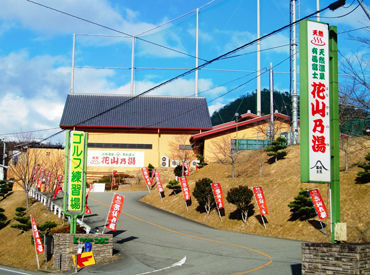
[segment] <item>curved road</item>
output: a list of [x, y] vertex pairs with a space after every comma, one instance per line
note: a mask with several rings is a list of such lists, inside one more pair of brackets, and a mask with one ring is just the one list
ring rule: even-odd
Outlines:
[[[137, 200], [147, 192], [125, 192], [125, 201], [115, 234], [114, 247], [119, 259], [112, 264], [106, 265], [93, 266], [83, 269], [79, 273], [86, 274], [95, 273], [116, 274], [120, 273], [127, 274], [245, 274], [249, 273], [256, 274], [300, 274], [301, 250], [301, 242], [217, 230], [182, 218], [146, 205]], [[84, 219], [87, 224], [102, 230], [111, 201], [113, 193], [89, 193], [89, 206], [94, 214]]]

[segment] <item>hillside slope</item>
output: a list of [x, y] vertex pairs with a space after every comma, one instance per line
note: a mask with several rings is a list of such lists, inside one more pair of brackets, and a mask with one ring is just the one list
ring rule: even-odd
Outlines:
[[[230, 219], [229, 214], [235, 210], [235, 206], [225, 201], [225, 210], [226, 214], [221, 223], [215, 209], [209, 215], [195, 211], [198, 204], [194, 197], [191, 206], [186, 210], [182, 193], [170, 196], [171, 190], [165, 188], [166, 197], [161, 201], [156, 189], [142, 199], [143, 202], [176, 214], [216, 228], [252, 234], [300, 240], [320, 242], [326, 242], [330, 240], [330, 217], [323, 221], [326, 225], [325, 229], [328, 234], [324, 235], [316, 218], [308, 221], [289, 221], [290, 213], [288, 205], [302, 188], [318, 188], [330, 213], [329, 192], [329, 185], [325, 184], [300, 183], [300, 170], [299, 145], [287, 147], [288, 154], [286, 158], [273, 164], [268, 164], [266, 153], [262, 150], [243, 152], [240, 156], [236, 170], [237, 177], [231, 179], [231, 165], [211, 164], [190, 175], [189, 182], [191, 193], [194, 189], [195, 183], [198, 179], [206, 177], [221, 183], [225, 198], [229, 189], [240, 185], [255, 186], [262, 186], [265, 194], [269, 213], [266, 217], [268, 222], [265, 229], [257, 218], [259, 212], [255, 204], [255, 214], [250, 217], [245, 225], [241, 220]], [[348, 154], [349, 171], [345, 172], [344, 154], [341, 150], [341, 171], [340, 175], [341, 187], [341, 221], [347, 223], [347, 234], [348, 242], [355, 242], [359, 240], [370, 241], [370, 232], [363, 234], [370, 227], [370, 206], [369, 202], [370, 184], [354, 184], [357, 172], [362, 170], [355, 165], [364, 160], [364, 156], [370, 150], [370, 140], [365, 138], [349, 139]], [[163, 186], [174, 177], [171, 169], [161, 169]], [[259, 175], [262, 166], [262, 176]]]

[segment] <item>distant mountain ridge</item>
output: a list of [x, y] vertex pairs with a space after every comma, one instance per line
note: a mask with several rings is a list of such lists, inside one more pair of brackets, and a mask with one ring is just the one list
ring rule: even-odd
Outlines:
[[[247, 113], [249, 109], [252, 113], [256, 114], [256, 102], [257, 98], [256, 91], [250, 94], [239, 98], [230, 103], [219, 110], [214, 112], [211, 117], [211, 121], [213, 126], [234, 120], [235, 120], [235, 113], [239, 113], [239, 115]], [[284, 92], [274, 91], [274, 111], [277, 110], [279, 111], [277, 112], [291, 116], [291, 101], [290, 96], [288, 92]], [[263, 89], [261, 92], [261, 111], [262, 115], [270, 114], [270, 91], [267, 89]]]

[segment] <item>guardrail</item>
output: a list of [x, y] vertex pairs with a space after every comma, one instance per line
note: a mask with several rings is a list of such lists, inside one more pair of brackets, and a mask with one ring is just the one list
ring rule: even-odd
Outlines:
[[[65, 219], [65, 215], [62, 207], [52, 201], [53, 200], [35, 189], [31, 189], [28, 194], [30, 196], [41, 202], [43, 204], [48, 208], [56, 215], [63, 220]], [[77, 219], [77, 223], [84, 229], [87, 234], [92, 233], [94, 233], [91, 227], [79, 219]], [[68, 218], [68, 224], [69, 222], [69, 216]]]

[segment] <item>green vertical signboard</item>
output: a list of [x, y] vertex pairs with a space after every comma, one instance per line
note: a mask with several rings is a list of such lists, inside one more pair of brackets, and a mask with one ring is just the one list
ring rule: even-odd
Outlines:
[[332, 241], [334, 241], [334, 224], [340, 221], [339, 184], [339, 132], [338, 109], [338, 86], [337, 53], [336, 28], [332, 27], [325, 23], [321, 23], [314, 21], [305, 20], [300, 23], [300, 117], [301, 139], [301, 182], [313, 182], [330, 183], [331, 195], [331, 215]]
[[76, 233], [76, 223], [77, 217], [83, 214], [85, 209], [85, 200], [86, 178], [87, 147], [87, 142], [88, 134], [81, 131], [68, 131], [66, 135], [66, 145], [65, 149], [66, 153], [65, 172], [65, 182], [64, 187], [65, 193], [63, 207], [64, 214], [70, 217], [70, 233]]

